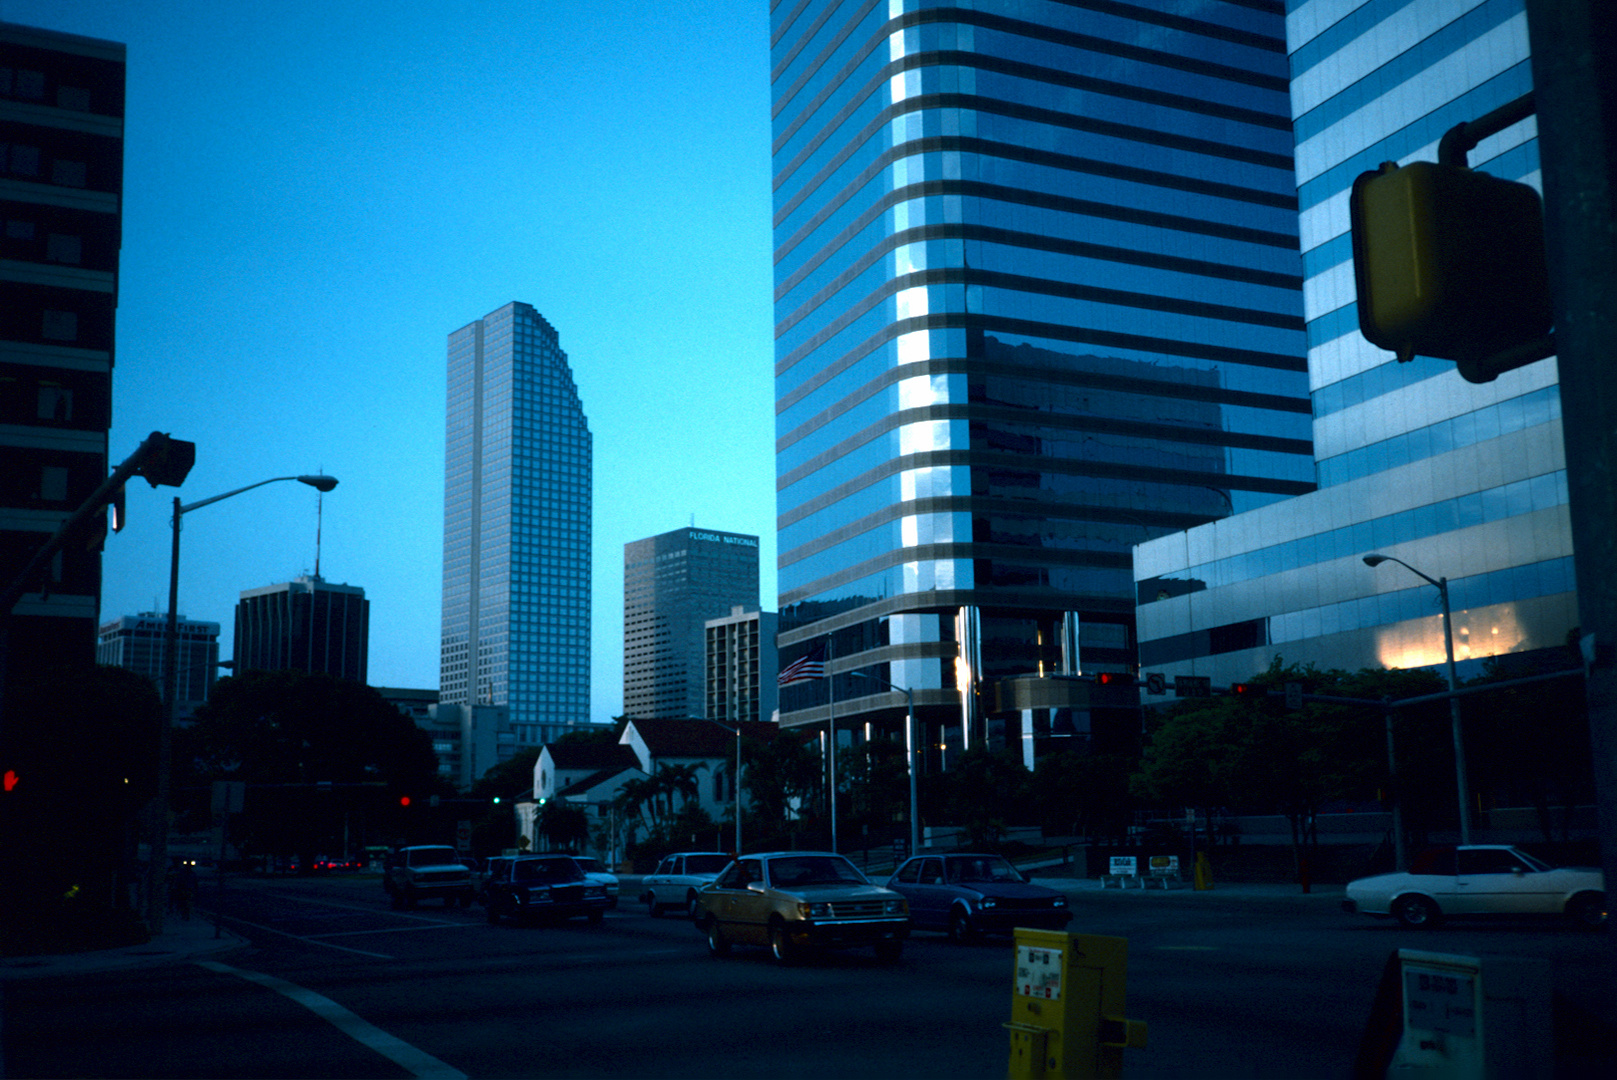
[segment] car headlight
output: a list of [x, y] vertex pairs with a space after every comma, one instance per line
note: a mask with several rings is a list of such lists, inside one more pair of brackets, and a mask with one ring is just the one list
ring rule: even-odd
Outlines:
[[603, 887], [598, 886], [586, 887], [583, 894], [587, 898], [601, 898], [606, 895], [606, 891]]
[[806, 919], [831, 917], [831, 905], [826, 902], [799, 902], [798, 908], [800, 918]]
[[985, 897], [978, 902], [978, 906], [984, 910], [994, 909], [997, 905], [997, 899], [990, 897]]
[[903, 898], [886, 900], [884, 906], [884, 913], [891, 915], [898, 915], [907, 914], [907, 903]]
[[1068, 904], [1068, 898], [1064, 895], [1057, 895], [1052, 901], [1052, 906], [1058, 908], [1065, 908]]

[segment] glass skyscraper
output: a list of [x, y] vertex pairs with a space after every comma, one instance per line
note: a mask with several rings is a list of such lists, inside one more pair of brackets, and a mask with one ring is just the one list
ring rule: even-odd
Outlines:
[[825, 647], [832, 677], [782, 688], [782, 724], [897, 727], [905, 700], [881, 682], [914, 690], [929, 745], [974, 746], [1060, 733], [1100, 740], [1084, 687], [1059, 677], [1135, 667], [1134, 543], [1314, 489], [1282, 4], [1250, 0], [1134, 4], [1105, 0], [891, 0], [859, 5], [807, 0], [773, 6], [777, 474], [781, 664]]
[[624, 548], [624, 713], [632, 717], [656, 719], [707, 718], [706, 659], [706, 621], [730, 615], [737, 606], [755, 612], [759, 603], [759, 537], [690, 527], [627, 543]]
[[[1402, 364], [1359, 334], [1347, 200], [1354, 178], [1387, 162], [1435, 161], [1443, 134], [1532, 90], [1524, 0], [1292, 0], [1288, 21], [1300, 218], [1319, 492], [1142, 546], [1137, 556], [1142, 663], [1168, 675], [1194, 673], [1221, 683], [1249, 678], [1278, 655], [1286, 661], [1347, 670], [1443, 665], [1445, 648], [1438, 591], [1396, 564], [1366, 567], [1364, 554], [1386, 553], [1449, 585], [1460, 675], [1477, 674], [1484, 659], [1562, 647], [1578, 620], [1556, 362], [1546, 359], [1477, 386], [1463, 380], [1450, 362], [1419, 357]], [[1469, 155], [1470, 166], [1499, 178], [1539, 185], [1537, 123], [1530, 117], [1481, 142]]]
[[449, 336], [440, 703], [507, 706], [515, 747], [540, 745], [589, 720], [592, 506], [592, 439], [567, 359], [554, 328], [529, 305], [514, 301]]

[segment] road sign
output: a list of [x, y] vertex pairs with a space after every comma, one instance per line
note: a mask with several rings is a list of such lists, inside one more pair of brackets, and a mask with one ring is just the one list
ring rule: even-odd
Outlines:
[[1174, 685], [1175, 697], [1211, 697], [1210, 677], [1202, 676], [1175, 676]]

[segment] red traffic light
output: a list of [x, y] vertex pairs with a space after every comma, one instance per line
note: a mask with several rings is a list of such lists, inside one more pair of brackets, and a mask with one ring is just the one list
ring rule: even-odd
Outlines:
[[1097, 685], [1125, 686], [1134, 684], [1135, 678], [1132, 674], [1117, 672], [1103, 672], [1096, 674]]
[[1230, 688], [1231, 694], [1238, 696], [1265, 696], [1267, 692], [1264, 688], [1256, 684], [1248, 683], [1233, 683]]
[[408, 796], [401, 796], [399, 799], [399, 805], [402, 807], [408, 807], [411, 803], [411, 798]]

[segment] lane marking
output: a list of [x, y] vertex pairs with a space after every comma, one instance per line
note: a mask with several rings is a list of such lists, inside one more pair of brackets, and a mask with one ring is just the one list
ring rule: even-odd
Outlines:
[[428, 931], [444, 929], [470, 929], [476, 924], [466, 923], [434, 923], [426, 926], [413, 926], [366, 930], [332, 932], [309, 936], [306, 940], [312, 940], [336, 937]]
[[392, 960], [396, 958], [390, 955], [351, 948], [294, 934], [272, 927], [231, 916], [222, 916], [232, 922], [290, 938], [294, 940], [384, 960]]
[[358, 1042], [381, 1054], [410, 1072], [413, 1076], [433, 1080], [467, 1080], [466, 1074], [382, 1030], [329, 998], [276, 977], [207, 960], [198, 960], [197, 965], [218, 973], [231, 974], [274, 990], [315, 1013]]

